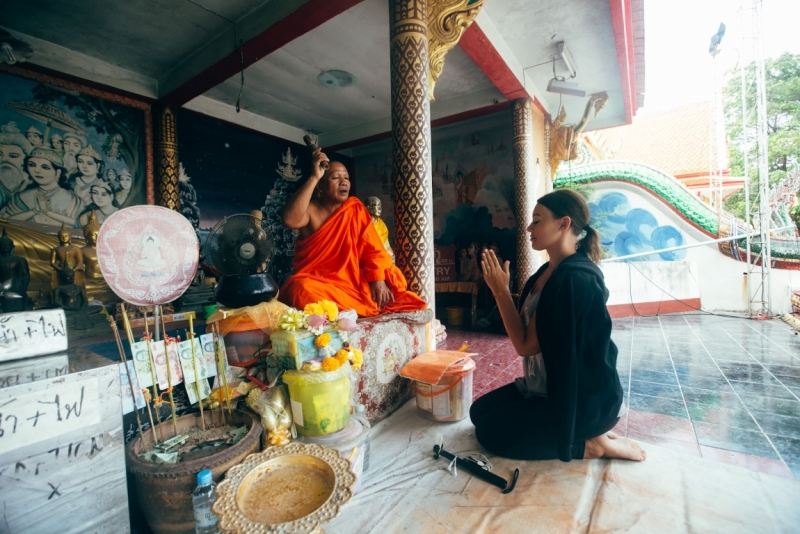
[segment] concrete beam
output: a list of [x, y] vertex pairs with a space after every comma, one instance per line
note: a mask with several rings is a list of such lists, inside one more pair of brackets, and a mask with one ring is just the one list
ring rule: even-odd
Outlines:
[[303, 136], [307, 133], [303, 130], [259, 115], [243, 109], [237, 113], [234, 106], [203, 96], [198, 96], [181, 107], [196, 112], [263, 133], [298, 143], [303, 144]]
[[545, 114], [551, 114], [542, 92], [525, 73], [524, 68], [486, 12], [482, 10], [478, 15], [473, 23], [463, 34], [459, 44], [463, 50], [467, 53], [501, 93], [509, 100], [525, 97], [531, 98], [536, 106]]
[[158, 98], [158, 82], [154, 79], [55, 44], [0, 26], [0, 29], [7, 31], [17, 38], [27, 42], [33, 47], [34, 53], [27, 63], [22, 63], [18, 65], [32, 64], [82, 79], [118, 89], [131, 93], [153, 99]]
[[[162, 99], [176, 105], [182, 105], [239, 73], [242, 68], [246, 68], [300, 36], [310, 31], [364, 0], [283, 0], [265, 3], [237, 22], [236, 37], [233, 26], [194, 53], [160, 81]], [[237, 38], [244, 43], [240, 50], [235, 43]]]

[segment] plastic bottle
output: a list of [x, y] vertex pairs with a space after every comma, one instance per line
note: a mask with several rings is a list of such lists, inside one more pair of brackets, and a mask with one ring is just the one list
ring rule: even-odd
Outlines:
[[192, 499], [195, 521], [195, 530], [196, 534], [218, 534], [218, 518], [212, 513], [212, 506], [216, 499], [216, 484], [213, 482], [211, 470], [203, 470], [197, 474], [197, 481], [198, 485], [193, 494]]
[[[363, 471], [366, 472], [369, 467], [370, 441], [368, 434], [364, 444], [364, 452]], [[355, 407], [356, 414], [363, 417], [365, 413], [365, 406], [362, 404], [357, 404]]]

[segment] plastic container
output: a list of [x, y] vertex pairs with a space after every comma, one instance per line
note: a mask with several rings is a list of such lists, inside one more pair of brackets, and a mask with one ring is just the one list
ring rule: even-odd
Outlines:
[[192, 496], [192, 502], [194, 511], [195, 523], [195, 530], [196, 534], [218, 534], [218, 518], [212, 513], [212, 506], [216, 499], [216, 484], [213, 482], [211, 470], [206, 469], [197, 473], [197, 481], [198, 485]]
[[433, 385], [417, 381], [412, 381], [411, 388], [416, 394], [416, 402], [419, 415], [427, 419], [441, 422], [458, 421], [468, 416], [472, 401], [472, 393], [473, 373], [476, 366], [473, 358], [467, 357], [457, 363], [449, 366], [437, 384]]
[[223, 336], [227, 356], [229, 362], [233, 363], [250, 361], [258, 349], [269, 340], [269, 335], [260, 329], [240, 331], [231, 331]]
[[447, 322], [451, 326], [460, 326], [463, 324], [464, 312], [464, 307], [446, 307]]
[[357, 415], [352, 415], [347, 426], [339, 432], [319, 437], [303, 437], [299, 439], [304, 443], [315, 444], [325, 447], [338, 450], [342, 457], [350, 460], [351, 470], [356, 476], [356, 480], [351, 489], [354, 494], [360, 492], [362, 485], [362, 478], [365, 463], [368, 462], [368, 449], [370, 425], [367, 419]]
[[320, 436], [335, 433], [346, 427], [350, 418], [349, 408], [350, 388], [349, 377], [350, 365], [346, 364], [334, 371], [286, 371], [282, 378], [288, 387], [293, 418], [298, 434], [305, 436]]
[[[364, 456], [363, 471], [366, 472], [369, 468], [370, 441], [369, 435], [367, 435], [364, 446], [365, 450]], [[357, 404], [355, 407], [355, 413], [362, 418], [366, 420], [365, 411], [365, 406], [362, 404]]]

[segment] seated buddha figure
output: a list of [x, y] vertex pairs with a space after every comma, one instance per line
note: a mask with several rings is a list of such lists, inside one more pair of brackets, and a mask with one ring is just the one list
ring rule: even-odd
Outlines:
[[80, 247], [72, 244], [71, 239], [71, 235], [63, 223], [58, 235], [60, 245], [52, 249], [51, 253], [50, 264], [54, 270], [51, 287], [54, 289], [59, 285], [58, 273], [66, 267], [70, 268], [74, 273], [74, 282], [79, 285], [84, 285], [84, 278], [83, 274], [84, 268], [83, 256]]
[[366, 206], [379, 237], [388, 253], [394, 263], [394, 254], [389, 239], [389, 231], [385, 223], [381, 218], [382, 211], [381, 200], [377, 197], [371, 196], [366, 199]]
[[338, 162], [330, 162], [328, 170], [324, 170], [321, 164], [330, 160], [319, 148], [312, 153], [312, 173], [298, 191], [289, 199], [283, 214], [283, 221], [286, 226], [299, 231], [293, 262], [294, 274], [280, 289], [280, 300], [293, 307], [301, 309], [307, 304], [325, 299], [332, 301], [341, 309], [354, 309], [359, 316], [366, 317], [386, 313], [411, 311], [425, 309], [425, 302], [413, 292], [407, 291], [407, 283], [401, 271], [395, 266], [376, 230], [369, 212], [360, 199], [349, 197], [350, 181], [346, 167]]
[[99, 266], [96, 247], [97, 243], [97, 238], [101, 225], [97, 220], [95, 211], [90, 211], [89, 218], [87, 223], [82, 230], [86, 241], [86, 245], [80, 249], [84, 265], [84, 278], [87, 295], [90, 300], [98, 300], [104, 303], [111, 303], [118, 300], [113, 292], [108, 286], [104, 278]]
[[59, 279], [60, 285], [52, 291], [52, 300], [55, 307], [62, 308], [67, 311], [80, 311], [87, 307], [88, 301], [85, 290], [82, 286], [75, 284], [75, 273], [71, 268], [65, 267], [59, 271]]

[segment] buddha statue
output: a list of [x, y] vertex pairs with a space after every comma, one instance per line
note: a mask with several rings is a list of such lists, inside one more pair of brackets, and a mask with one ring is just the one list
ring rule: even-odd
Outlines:
[[394, 263], [395, 257], [389, 239], [389, 232], [387, 227], [381, 218], [382, 211], [381, 200], [377, 197], [371, 196], [366, 199], [366, 207], [372, 219], [372, 222], [386, 250], [392, 258], [392, 262]]
[[69, 267], [63, 267], [58, 273], [60, 285], [53, 290], [52, 300], [54, 307], [62, 308], [66, 311], [74, 312], [83, 310], [87, 307], [88, 301], [84, 287], [75, 284], [75, 272]]
[[7, 236], [6, 228], [3, 228], [2, 236], [0, 236], [0, 284], [11, 283], [6, 291], [22, 296], [20, 297], [13, 297], [3, 294], [0, 298], [0, 310], [5, 313], [31, 309], [32, 302], [27, 295], [27, 291], [30, 279], [30, 273], [27, 261], [24, 257], [14, 255], [14, 241]]
[[71, 243], [71, 235], [63, 223], [58, 235], [60, 245], [52, 249], [51, 254], [50, 264], [54, 271], [52, 278], [52, 288], [55, 289], [59, 284], [58, 272], [67, 267], [74, 271], [74, 282], [79, 285], [84, 285], [84, 264], [81, 249]]
[[116, 296], [105, 281], [98, 262], [96, 246], [97, 244], [97, 237], [101, 226], [96, 217], [95, 211], [91, 210], [87, 224], [83, 227], [83, 233], [86, 241], [86, 245], [80, 249], [84, 265], [84, 274], [85, 286], [87, 295], [90, 300], [99, 300], [105, 304], [116, 302]]

